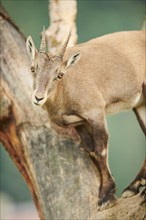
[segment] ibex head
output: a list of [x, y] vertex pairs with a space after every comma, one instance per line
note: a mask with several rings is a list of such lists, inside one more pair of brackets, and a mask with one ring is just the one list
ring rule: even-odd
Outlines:
[[39, 52], [36, 48], [31, 36], [28, 37], [26, 43], [27, 51], [30, 57], [31, 61], [31, 71], [33, 75], [33, 92], [32, 101], [34, 104], [42, 106], [46, 101], [58, 80], [60, 80], [69, 68], [77, 62], [79, 58], [79, 53], [77, 53], [71, 56], [67, 61], [63, 62], [63, 56], [70, 38], [70, 32], [65, 41], [60, 47], [54, 56], [48, 53], [47, 52], [46, 47], [47, 49], [45, 34], [45, 27], [42, 34], [42, 38]]

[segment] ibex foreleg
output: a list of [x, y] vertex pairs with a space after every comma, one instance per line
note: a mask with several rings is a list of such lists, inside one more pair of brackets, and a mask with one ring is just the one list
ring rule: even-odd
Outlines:
[[90, 113], [86, 118], [86, 122], [85, 126], [81, 126], [77, 128], [77, 130], [80, 136], [85, 147], [94, 163], [97, 167], [99, 171], [100, 177], [99, 197], [98, 204], [100, 210], [106, 208], [110, 207], [114, 205], [116, 200], [114, 195], [115, 191], [115, 184], [110, 172], [108, 165], [107, 156], [108, 135], [106, 127], [106, 124], [105, 117], [102, 113], [100, 116], [99, 112], [93, 120], [91, 112]]

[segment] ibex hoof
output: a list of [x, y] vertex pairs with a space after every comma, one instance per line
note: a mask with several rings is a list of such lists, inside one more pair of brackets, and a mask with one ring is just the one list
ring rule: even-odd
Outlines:
[[98, 211], [102, 211], [109, 208], [113, 207], [116, 203], [116, 197], [113, 195], [109, 195], [111, 196], [106, 196], [106, 197], [99, 200], [98, 203]]
[[132, 190], [128, 189], [124, 191], [123, 190], [122, 197], [122, 198], [126, 198], [131, 197], [137, 194], [138, 193]]

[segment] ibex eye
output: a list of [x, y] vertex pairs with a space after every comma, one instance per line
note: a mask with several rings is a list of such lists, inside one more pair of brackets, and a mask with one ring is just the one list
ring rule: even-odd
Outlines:
[[31, 72], [34, 73], [35, 71], [35, 69], [32, 65], [31, 67]]
[[58, 78], [61, 79], [62, 78], [64, 74], [63, 73], [59, 73]]

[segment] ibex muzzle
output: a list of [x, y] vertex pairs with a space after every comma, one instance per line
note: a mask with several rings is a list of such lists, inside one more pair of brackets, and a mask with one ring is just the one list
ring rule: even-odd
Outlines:
[[[115, 191], [115, 183], [109, 169], [107, 157], [108, 135], [108, 131], [106, 119], [106, 114], [116, 113], [125, 110], [133, 109], [144, 132], [146, 135], [146, 121], [145, 117], [146, 107], [146, 80], [145, 57], [145, 31], [130, 31], [111, 34], [91, 40], [85, 43], [66, 49], [71, 34], [69, 34], [54, 56], [46, 52], [45, 29], [43, 32], [40, 51], [38, 52], [30, 36], [27, 40], [27, 50], [32, 62], [31, 69], [33, 75], [34, 83], [33, 103], [44, 107], [47, 111], [51, 120], [55, 123], [61, 126], [66, 126], [70, 125], [74, 126], [81, 139], [82, 143], [97, 167], [100, 174], [100, 181], [98, 207], [101, 209], [109, 207], [115, 204], [116, 199], [114, 195]], [[145, 184], [146, 172], [146, 160], [139, 173], [133, 182], [124, 190], [123, 197], [129, 197], [139, 192], [141, 185]]]

